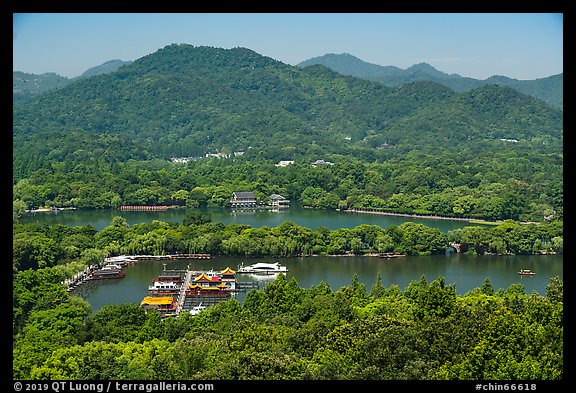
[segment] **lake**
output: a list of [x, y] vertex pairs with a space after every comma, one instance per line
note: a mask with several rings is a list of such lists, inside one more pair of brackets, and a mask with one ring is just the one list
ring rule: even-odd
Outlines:
[[[344, 286], [350, 285], [354, 274], [358, 274], [358, 279], [366, 286], [368, 293], [380, 274], [382, 284], [387, 288], [396, 283], [402, 291], [412, 280], [419, 280], [423, 274], [429, 283], [443, 276], [446, 284], [455, 284], [457, 294], [463, 294], [482, 285], [487, 277], [495, 290], [508, 288], [513, 283], [523, 284], [526, 294], [535, 291], [544, 296], [551, 278], [556, 276], [563, 278], [563, 256], [552, 255], [532, 256], [479, 256], [454, 254], [432, 256], [408, 256], [404, 258], [390, 259], [360, 256], [288, 258], [260, 258], [258, 262], [279, 262], [288, 268], [287, 279], [294, 278], [302, 288], [309, 288], [322, 282], [326, 283], [335, 291]], [[148, 295], [148, 287], [164, 269], [217, 270], [229, 267], [236, 270], [241, 263], [250, 264], [256, 261], [243, 258], [225, 257], [216, 257], [210, 260], [143, 261], [124, 268], [126, 274], [124, 278], [86, 283], [75, 293], [89, 302], [95, 312], [106, 304], [139, 303]], [[259, 286], [262, 290], [268, 281], [265, 276], [238, 275], [238, 281], [246, 281], [259, 282]], [[517, 272], [521, 269], [530, 269], [537, 273], [533, 276], [520, 276]], [[241, 292], [235, 297], [240, 303], [244, 300], [247, 292]]]
[[[358, 274], [359, 279], [369, 291], [380, 272], [382, 284], [386, 287], [396, 283], [402, 291], [413, 280], [419, 280], [423, 274], [429, 283], [441, 276], [445, 278], [446, 284], [455, 284], [457, 293], [462, 294], [481, 286], [485, 278], [489, 278], [495, 290], [504, 289], [515, 283], [522, 284], [528, 294], [534, 291], [544, 295], [551, 278], [557, 276], [563, 279], [563, 255], [525, 256], [480, 256], [452, 254], [432, 256], [411, 256], [395, 259], [386, 259], [375, 257], [351, 257], [263, 258], [257, 260], [264, 262], [279, 261], [288, 267], [287, 279], [294, 277], [301, 287], [308, 288], [324, 281], [335, 291], [343, 286], [350, 285], [354, 274]], [[362, 224], [371, 224], [386, 227], [410, 221], [437, 228], [446, 233], [450, 230], [476, 224], [454, 220], [444, 220], [364, 214], [356, 214], [291, 207], [280, 211], [261, 210], [235, 211], [223, 209], [203, 210], [215, 221], [227, 224], [234, 223], [247, 224], [253, 227], [275, 227], [288, 220], [315, 231], [320, 226], [330, 229], [353, 228]], [[123, 279], [93, 282], [84, 285], [77, 293], [91, 304], [94, 312], [106, 304], [120, 304], [124, 302], [139, 303], [148, 293], [147, 288], [162, 271], [166, 262], [166, 269], [192, 269], [196, 270], [223, 269], [228, 266], [235, 270], [241, 262], [248, 264], [255, 262], [244, 258], [216, 257], [210, 260], [145, 261], [125, 268], [126, 275]], [[70, 226], [91, 225], [100, 230], [111, 223], [112, 217], [123, 216], [130, 225], [154, 220], [181, 223], [185, 216], [185, 209], [172, 209], [167, 211], [149, 212], [124, 212], [116, 210], [84, 210], [29, 214], [22, 217], [21, 222], [39, 222], [52, 225], [59, 224]], [[266, 283], [253, 277], [239, 276], [239, 281], [258, 281], [262, 289]], [[521, 276], [516, 273], [521, 269], [531, 269], [537, 273], [533, 276]], [[240, 293], [236, 297], [242, 302], [247, 293]]]
[[[208, 214], [214, 222], [246, 224], [252, 227], [275, 227], [286, 221], [290, 221], [313, 230], [322, 226], [332, 230], [342, 228], [353, 228], [361, 224], [378, 225], [385, 228], [391, 225], [399, 225], [408, 221], [419, 223], [436, 228], [446, 233], [450, 230], [478, 224], [472, 224], [466, 221], [378, 215], [370, 214], [361, 214], [311, 209], [294, 206], [278, 210], [262, 209], [240, 210], [235, 211], [228, 209], [203, 209], [202, 212]], [[61, 211], [57, 213], [48, 212], [36, 213], [26, 213], [19, 221], [23, 223], [36, 222], [52, 225], [60, 224], [68, 226], [79, 226], [89, 224], [100, 230], [111, 224], [112, 218], [116, 216], [124, 217], [130, 226], [137, 223], [148, 223], [155, 220], [181, 224], [186, 214], [186, 209], [169, 209], [165, 211], [146, 212], [142, 211], [123, 211], [111, 209], [99, 210], [89, 210]]]

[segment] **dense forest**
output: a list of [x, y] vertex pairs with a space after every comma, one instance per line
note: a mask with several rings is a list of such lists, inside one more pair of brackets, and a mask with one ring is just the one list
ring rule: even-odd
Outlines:
[[56, 380], [249, 380], [521, 380], [559, 380], [563, 378], [563, 282], [555, 277], [546, 288], [546, 295], [526, 294], [519, 284], [495, 291], [487, 278], [478, 289], [457, 296], [454, 285], [446, 285], [442, 276], [430, 282], [423, 276], [402, 289], [395, 285], [385, 288], [377, 277], [370, 290], [353, 275], [350, 285], [334, 290], [322, 282], [308, 289], [299, 287], [294, 278], [288, 280], [282, 274], [262, 290], [251, 290], [242, 304], [233, 299], [212, 306], [195, 316], [188, 313], [162, 320], [156, 311], [147, 311], [135, 304], [108, 305], [91, 314], [89, 303], [67, 293], [61, 284], [64, 274], [53, 268], [21, 271], [14, 278], [14, 315], [18, 318], [14, 328], [13, 379]]
[[157, 160], [108, 163], [101, 159], [84, 160], [80, 158], [63, 162], [45, 162], [43, 168], [33, 171], [27, 178], [19, 180], [13, 187], [15, 219], [26, 210], [47, 206], [87, 208], [117, 208], [122, 205], [171, 205], [192, 207], [228, 207], [233, 191], [253, 191], [260, 203], [267, 203], [272, 193], [283, 195], [293, 203], [321, 209], [374, 209], [391, 212], [496, 220], [508, 219], [539, 222], [563, 219], [563, 169], [561, 156], [553, 153], [541, 156], [537, 162], [531, 162], [521, 150], [511, 149], [507, 152], [478, 159], [464, 150], [457, 157], [429, 155], [414, 153], [380, 163], [369, 163], [349, 159], [337, 163], [314, 166], [305, 160], [281, 168], [268, 160], [243, 156], [239, 157], [204, 159], [182, 163]]
[[405, 69], [392, 66], [385, 66], [368, 63], [350, 54], [344, 53], [342, 54], [328, 54], [306, 60], [298, 64], [299, 67], [305, 67], [317, 64], [323, 65], [341, 74], [379, 82], [389, 86], [397, 86], [418, 81], [432, 81], [443, 85], [457, 92], [465, 92], [489, 84], [498, 84], [513, 88], [522, 93], [539, 99], [557, 108], [563, 109], [563, 73], [533, 80], [521, 80], [495, 75], [483, 80], [466, 77], [455, 74], [448, 74], [438, 70], [426, 63], [415, 64]]
[[149, 223], [134, 224], [131, 228], [123, 217], [114, 217], [111, 224], [99, 231], [91, 226], [68, 227], [63, 225], [13, 224], [13, 268], [14, 272], [55, 266], [65, 271], [68, 277], [90, 265], [102, 263], [105, 257], [123, 254], [133, 255], [142, 254], [162, 255], [181, 253], [205, 253], [217, 255], [255, 257], [270, 256], [286, 257], [295, 256], [385, 253], [390, 252], [411, 255], [424, 255], [445, 254], [447, 249], [455, 244], [464, 253], [474, 254], [521, 255], [563, 253], [563, 230], [562, 221], [546, 224], [522, 224], [508, 220], [494, 227], [470, 226], [444, 233], [437, 229], [421, 224], [409, 222], [384, 228], [376, 225], [363, 224], [351, 229], [343, 228], [332, 230], [322, 227], [313, 231], [307, 228], [288, 221], [274, 228], [267, 227], [253, 228], [245, 224], [225, 224], [211, 221], [210, 217], [198, 211], [189, 211], [181, 224], [153, 220]]
[[[87, 139], [79, 152], [101, 149], [112, 155], [104, 159], [115, 161], [138, 157], [145, 153], [167, 159], [173, 156], [202, 156], [207, 153], [245, 151], [249, 149], [265, 150], [266, 157], [290, 160], [294, 154], [337, 154], [359, 157], [386, 144], [396, 147], [392, 155], [399, 156], [413, 149], [433, 153], [446, 150], [456, 152], [464, 145], [488, 143], [482, 151], [507, 149], [506, 145], [496, 148], [491, 144], [503, 139], [513, 139], [527, 143], [533, 155], [545, 148], [560, 149], [562, 133], [562, 112], [538, 100], [501, 86], [487, 85], [462, 94], [432, 82], [417, 82], [393, 88], [377, 83], [340, 75], [322, 66], [293, 67], [242, 48], [228, 50], [184, 45], [171, 45], [121, 68], [115, 72], [82, 80], [14, 107], [14, 163], [17, 176], [33, 152], [55, 150], [53, 157], [60, 157], [59, 149], [70, 148], [62, 133], [78, 133]], [[133, 142], [133, 149], [112, 149], [105, 142], [116, 140]]]
[[52, 72], [41, 74], [33, 74], [16, 71], [13, 72], [13, 104], [18, 104], [27, 100], [34, 96], [63, 87], [76, 81], [98, 75], [116, 71], [118, 68], [131, 62], [122, 61], [117, 59], [108, 61], [98, 66], [92, 67], [77, 77], [71, 78], [64, 77]]
[[[379, 276], [368, 289], [354, 275], [349, 286], [333, 289], [323, 282], [309, 289], [282, 275], [263, 289], [250, 291], [242, 305], [233, 298], [197, 314], [165, 319], [134, 304], [110, 305], [92, 313], [89, 304], [67, 292], [62, 281], [111, 255], [193, 253], [246, 257], [366, 254], [388, 252], [415, 255], [444, 254], [451, 246], [467, 254], [527, 255], [563, 253], [563, 111], [511, 88], [490, 84], [460, 93], [434, 82], [416, 82], [394, 87], [339, 74], [323, 66], [292, 67], [244, 48], [224, 49], [186, 45], [170, 45], [111, 72], [82, 79], [13, 105], [13, 375], [15, 379], [179, 379], [344, 380], [430, 379], [553, 380], [563, 379], [563, 282], [557, 277], [551, 280], [544, 295], [525, 293], [521, 285], [495, 290], [487, 278], [473, 291], [460, 296], [441, 276], [431, 281], [425, 276], [403, 288], [382, 286]], [[273, 228], [214, 222], [196, 208], [228, 207], [233, 191], [253, 191], [259, 203], [268, 203], [271, 194], [281, 194], [294, 203], [319, 209], [372, 209], [388, 212], [495, 220], [492, 226], [469, 226], [446, 233], [412, 222], [386, 228], [370, 225], [332, 230], [322, 227], [313, 231], [289, 221]], [[89, 225], [72, 227], [18, 222], [27, 209], [46, 207], [115, 209], [122, 205], [170, 205], [188, 210], [182, 224], [156, 221], [129, 226], [120, 216], [100, 231]], [[207, 158], [209, 153], [219, 153], [221, 158]], [[282, 167], [280, 161], [294, 161]]]
[[[562, 219], [563, 135], [562, 112], [540, 101], [503, 86], [487, 85], [461, 94], [433, 82], [417, 82], [395, 87], [341, 75], [322, 66], [292, 67], [243, 48], [227, 49], [173, 44], [113, 72], [88, 78], [13, 107], [13, 160], [14, 198], [19, 208], [35, 208], [43, 206], [113, 208], [123, 204], [203, 204], [224, 206], [234, 190], [254, 191], [262, 200], [271, 192], [286, 194], [294, 202], [321, 208], [373, 208], [388, 211], [478, 218], [537, 221]], [[218, 162], [204, 157], [211, 152], [232, 157]], [[295, 167], [278, 168], [274, 165], [283, 160], [295, 161]], [[309, 165], [319, 160], [335, 164], [316, 168]], [[187, 164], [169, 162], [174, 156], [187, 158]]]

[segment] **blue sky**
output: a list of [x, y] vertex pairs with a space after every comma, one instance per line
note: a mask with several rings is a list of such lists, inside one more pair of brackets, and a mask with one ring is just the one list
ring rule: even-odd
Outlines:
[[39, 74], [52, 71], [67, 77], [78, 76], [87, 69], [113, 59], [135, 60], [172, 43], [185, 43], [197, 46], [210, 46], [223, 48], [244, 47], [288, 64], [295, 65], [310, 58], [330, 53], [349, 53], [369, 63], [405, 68], [421, 62], [427, 62], [441, 71], [484, 80], [493, 75], [502, 75], [522, 80], [541, 78], [563, 72], [563, 14], [533, 13], [371, 13], [367, 14], [359, 13], [182, 13], [178, 14], [130, 13], [44, 13], [40, 14], [13, 14], [13, 70]]

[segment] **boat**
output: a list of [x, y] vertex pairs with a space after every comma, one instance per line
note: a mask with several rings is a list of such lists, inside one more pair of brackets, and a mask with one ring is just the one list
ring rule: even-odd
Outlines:
[[286, 266], [281, 265], [277, 262], [273, 263], [257, 263], [247, 266], [241, 265], [236, 272], [237, 273], [265, 274], [285, 273], [288, 271]]
[[246, 274], [246, 277], [253, 279], [251, 280], [260, 281], [273, 281], [278, 277], [279, 273], [260, 274], [258, 273], [249, 273], [251, 274]]
[[160, 283], [173, 283], [182, 285], [184, 282], [184, 278], [179, 274], [170, 275], [172, 274], [166, 274], [168, 275], [161, 275], [157, 277], [154, 281]]
[[110, 263], [106, 265], [100, 270], [120, 270], [123, 268], [119, 265], [114, 263]]
[[108, 264], [102, 268], [94, 271], [91, 277], [92, 280], [105, 279], [123, 278], [125, 275], [125, 273], [119, 265], [113, 264]]
[[162, 281], [155, 281], [152, 286], [149, 286], [148, 290], [153, 291], [172, 291], [176, 292], [180, 290], [181, 286], [179, 286], [176, 282]]
[[379, 256], [381, 258], [394, 258], [405, 257], [406, 255], [407, 254], [391, 253], [380, 253]]
[[207, 306], [202, 306], [202, 303], [198, 304], [200, 305], [194, 306], [190, 309], [190, 314], [192, 315], [196, 315], [200, 313], [203, 310], [207, 308]]
[[529, 269], [521, 269], [518, 273], [518, 274], [523, 275], [534, 275], [537, 274]]

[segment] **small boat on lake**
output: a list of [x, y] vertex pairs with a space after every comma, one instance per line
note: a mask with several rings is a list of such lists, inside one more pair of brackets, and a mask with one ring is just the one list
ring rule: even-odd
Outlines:
[[236, 273], [264, 274], [270, 274], [285, 273], [288, 271], [286, 266], [281, 265], [277, 262], [273, 263], [256, 263], [248, 266], [240, 265]]
[[394, 258], [405, 257], [406, 255], [407, 254], [393, 253], [380, 253], [379, 256], [381, 258]]
[[522, 269], [517, 273], [520, 275], [535, 275], [536, 273], [528, 269]]
[[202, 303], [198, 304], [200, 305], [194, 306], [189, 311], [191, 315], [195, 315], [199, 314], [199, 313], [207, 308], [207, 306], [202, 306]]
[[114, 264], [108, 264], [102, 268], [93, 272], [91, 278], [92, 280], [107, 279], [123, 278], [125, 276], [125, 272], [122, 270], [121, 266]]
[[152, 284], [154, 285], [149, 286], [149, 291], [158, 291], [158, 293], [162, 292], [165, 293], [178, 293], [182, 286], [177, 284], [179, 283], [173, 282], [156, 281]]

